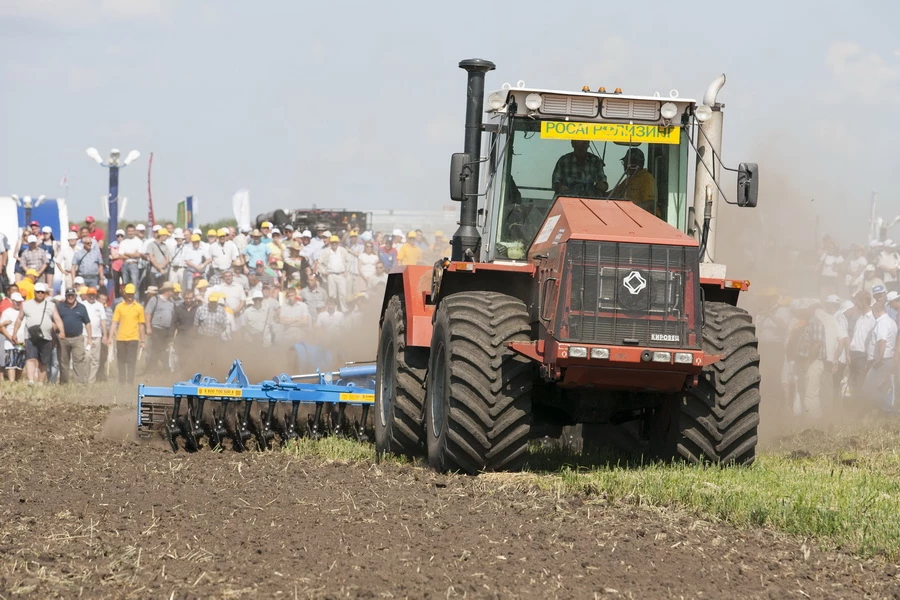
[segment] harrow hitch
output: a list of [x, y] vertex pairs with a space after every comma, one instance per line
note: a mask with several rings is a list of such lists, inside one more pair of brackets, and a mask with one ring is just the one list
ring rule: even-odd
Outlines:
[[[235, 451], [270, 448], [276, 439], [285, 444], [304, 435], [315, 439], [327, 434], [346, 436], [351, 435], [362, 441], [369, 438], [368, 420], [369, 408], [374, 402], [375, 364], [353, 364], [332, 372], [320, 372], [291, 376], [284, 374], [257, 384], [250, 383], [239, 360], [235, 360], [225, 380], [221, 382], [211, 377], [196, 374], [191, 380], [177, 383], [170, 387], [138, 386], [137, 424], [139, 437], [147, 437], [159, 431], [175, 452], [179, 449], [178, 437], [182, 439], [184, 450], [195, 451], [205, 445], [214, 449], [225, 449], [227, 439]], [[347, 406], [360, 408], [358, 420], [348, 425]], [[301, 404], [313, 407], [312, 414], [300, 415]]]

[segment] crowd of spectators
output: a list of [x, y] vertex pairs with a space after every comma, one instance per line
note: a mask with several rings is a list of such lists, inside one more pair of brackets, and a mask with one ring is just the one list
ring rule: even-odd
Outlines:
[[772, 402], [797, 415], [816, 420], [826, 417], [840, 418], [849, 413], [896, 412], [895, 388], [900, 379], [900, 355], [896, 352], [900, 317], [900, 253], [892, 240], [871, 240], [867, 246], [854, 245], [842, 250], [831, 237], [825, 236], [818, 262], [818, 294], [813, 297], [795, 298], [775, 288], [764, 289], [757, 296], [758, 305], [754, 311], [764, 375], [763, 389], [767, 402]]
[[73, 225], [62, 244], [53, 239], [52, 230], [33, 221], [14, 245], [0, 235], [0, 268], [14, 260], [15, 281], [0, 280], [0, 326], [5, 352], [4, 372], [8, 381], [86, 383], [105, 379], [114, 363], [119, 383], [133, 384], [137, 372], [171, 371], [180, 357], [190, 356], [200, 344], [217, 345], [234, 340], [248, 346], [290, 345], [301, 341], [310, 333], [350, 330], [358, 324], [366, 307], [381, 302], [389, 271], [399, 265], [429, 264], [451, 253], [443, 232], [435, 231], [431, 242], [421, 230], [383, 232], [324, 229], [296, 231], [289, 225], [282, 230], [265, 221], [256, 229], [227, 228], [183, 230], [170, 223], [149, 227], [137, 222], [119, 230], [108, 248], [102, 231], [89, 216], [82, 226]]

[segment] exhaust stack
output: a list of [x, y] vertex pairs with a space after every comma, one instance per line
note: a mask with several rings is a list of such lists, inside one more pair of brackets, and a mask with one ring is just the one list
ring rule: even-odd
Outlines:
[[700, 242], [707, 210], [707, 200], [712, 201], [709, 210], [710, 222], [704, 255], [700, 257], [701, 262], [714, 263], [716, 254], [716, 220], [719, 196], [718, 188], [710, 173], [714, 173], [717, 179], [721, 172], [721, 149], [722, 145], [723, 105], [717, 102], [717, 97], [727, 78], [722, 74], [710, 83], [703, 97], [703, 104], [712, 108], [712, 116], [704, 123], [700, 124], [700, 133], [697, 146], [697, 164], [695, 172], [695, 185], [693, 211], [693, 219], [694, 237]]
[[495, 64], [490, 61], [478, 58], [462, 60], [458, 66], [468, 72], [464, 148], [464, 152], [470, 156], [472, 161], [470, 176], [466, 179], [465, 198], [461, 202], [459, 227], [451, 239], [452, 260], [476, 260], [480, 244], [480, 236], [477, 229], [478, 189], [480, 178], [480, 165], [485, 73], [495, 69]]

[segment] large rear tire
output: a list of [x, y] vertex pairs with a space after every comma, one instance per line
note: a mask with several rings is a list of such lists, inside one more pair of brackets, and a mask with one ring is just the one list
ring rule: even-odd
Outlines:
[[524, 303], [517, 298], [496, 292], [465, 292], [448, 296], [441, 301], [436, 315], [429, 361], [426, 407], [426, 433], [429, 464], [438, 471], [456, 471], [473, 474], [483, 471], [503, 471], [519, 469], [525, 462], [531, 426], [533, 370], [531, 361], [509, 349], [506, 342], [529, 340], [531, 331], [528, 312]]
[[657, 457], [665, 459], [679, 459], [694, 463], [708, 462], [726, 464], [749, 465], [754, 461], [758, 435], [760, 392], [760, 378], [758, 344], [752, 319], [746, 311], [724, 303], [704, 302], [703, 350], [708, 353], [721, 355], [723, 359], [702, 369], [697, 385], [685, 392], [668, 397], [656, 414], [652, 429], [651, 444]]
[[394, 295], [388, 302], [382, 323], [377, 354], [375, 408], [375, 436], [377, 452], [414, 456], [422, 454], [425, 437], [423, 425], [423, 408], [425, 396], [424, 382], [427, 363], [427, 349], [407, 346], [405, 313], [402, 296]]

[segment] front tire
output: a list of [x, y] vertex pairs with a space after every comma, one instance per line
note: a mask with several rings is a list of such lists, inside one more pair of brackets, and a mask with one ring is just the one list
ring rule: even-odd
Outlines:
[[758, 344], [752, 319], [746, 311], [724, 303], [704, 302], [703, 350], [708, 353], [721, 355], [723, 359], [704, 368], [700, 375], [698, 384], [685, 392], [668, 397], [654, 418], [652, 443], [657, 457], [665, 459], [679, 459], [694, 463], [710, 462], [724, 464], [749, 465], [753, 463], [758, 439], [760, 392], [760, 378]]
[[413, 457], [422, 453], [425, 436], [422, 422], [425, 395], [424, 382], [427, 363], [427, 349], [406, 346], [406, 327], [404, 306], [402, 297], [396, 294], [388, 302], [384, 316], [379, 339], [376, 367], [375, 422], [376, 452], [398, 454]]
[[448, 296], [442, 300], [436, 316], [429, 362], [426, 409], [426, 434], [429, 464], [438, 471], [456, 471], [473, 474], [483, 471], [507, 471], [521, 468], [525, 461], [531, 426], [533, 370], [531, 361], [509, 349], [506, 342], [530, 340], [530, 321], [526, 305], [518, 298], [495, 292], [465, 292]]

